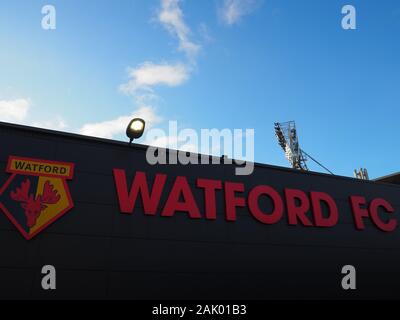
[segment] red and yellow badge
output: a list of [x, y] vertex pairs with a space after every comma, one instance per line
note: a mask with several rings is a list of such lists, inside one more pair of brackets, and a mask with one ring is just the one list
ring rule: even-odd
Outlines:
[[28, 241], [40, 232], [63, 215], [73, 207], [73, 203], [66, 180], [73, 179], [74, 164], [70, 163], [59, 162], [10, 156], [8, 162], [6, 171], [12, 175], [0, 190], [0, 207], [6, 215]]

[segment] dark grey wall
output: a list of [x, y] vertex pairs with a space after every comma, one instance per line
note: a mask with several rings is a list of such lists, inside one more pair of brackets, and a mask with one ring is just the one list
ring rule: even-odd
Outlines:
[[[232, 166], [149, 166], [145, 160], [145, 151], [141, 148], [127, 148], [126, 144], [52, 133], [1, 124], [0, 129], [0, 185], [10, 176], [5, 171], [8, 156], [12, 155], [76, 163], [74, 179], [68, 183], [76, 207], [29, 242], [24, 239], [4, 214], [0, 214], [0, 298], [121, 298], [125, 299], [220, 298], [226, 299], [305, 298], [400, 298], [400, 232], [384, 233], [368, 222], [365, 231], [355, 231], [347, 196], [356, 194], [370, 198], [382, 196], [395, 206], [396, 216], [400, 213], [400, 187], [317, 174], [306, 174], [285, 169], [258, 165], [253, 175], [246, 177], [235, 177]], [[270, 227], [259, 223], [244, 209], [239, 209], [239, 218], [234, 224], [224, 221], [222, 200], [218, 204], [218, 221], [191, 220], [182, 212], [171, 218], [144, 216], [139, 206], [131, 216], [120, 214], [112, 173], [112, 168], [126, 168], [130, 179], [137, 170], [146, 171], [151, 180], [156, 172], [168, 174], [168, 185], [172, 183], [177, 174], [186, 176], [193, 186], [197, 177], [245, 182], [247, 190], [258, 184], [269, 184], [282, 192], [284, 187], [327, 192], [335, 198], [341, 215], [339, 223], [335, 228], [323, 229], [287, 225], [286, 220]], [[41, 267], [47, 263], [57, 268], [57, 290], [49, 292], [41, 289]], [[357, 269], [357, 290], [350, 292], [341, 289], [341, 267], [352, 263]], [[201, 209], [203, 205], [202, 190], [196, 190], [195, 195]], [[162, 203], [167, 199], [164, 193]]]

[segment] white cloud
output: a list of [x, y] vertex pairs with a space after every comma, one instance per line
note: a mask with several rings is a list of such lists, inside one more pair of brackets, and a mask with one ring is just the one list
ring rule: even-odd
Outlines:
[[143, 106], [131, 114], [125, 116], [121, 116], [115, 119], [102, 122], [85, 124], [79, 131], [80, 134], [110, 139], [114, 138], [116, 136], [124, 133], [129, 122], [133, 118], [137, 117], [142, 118], [146, 121], [146, 128], [149, 128], [158, 123], [162, 120], [159, 116], [155, 114], [154, 108], [146, 106]]
[[201, 23], [198, 28], [198, 32], [200, 36], [203, 40], [203, 42], [207, 43], [211, 43], [215, 41], [215, 40], [211, 34], [209, 27], [204, 23]]
[[25, 120], [28, 114], [29, 110], [31, 106], [31, 103], [29, 99], [18, 99], [14, 100], [0, 100], [0, 121], [11, 122], [16, 123], [20, 123]]
[[31, 124], [32, 126], [47, 129], [61, 131], [63, 131], [67, 129], [69, 127], [65, 121], [62, 117], [59, 116], [54, 119], [52, 119], [41, 121], [34, 122]]
[[150, 137], [150, 139], [148, 134], [146, 137], [145, 144], [155, 147], [162, 148], [169, 148], [188, 152], [197, 153], [198, 151], [198, 143], [196, 142], [189, 142], [184, 138], [177, 136], [168, 136]]
[[183, 13], [180, 7], [181, 0], [160, 0], [160, 8], [158, 12], [157, 20], [179, 41], [179, 50], [183, 51], [189, 60], [189, 63], [176, 62], [178, 63], [156, 63], [149, 61], [143, 63], [134, 68], [128, 68], [129, 79], [127, 83], [122, 84], [119, 88], [124, 94], [132, 96], [137, 106], [146, 105], [159, 99], [158, 95], [154, 92], [154, 87], [159, 86], [176, 87], [182, 85], [189, 79], [194, 63], [194, 59], [201, 47], [190, 40], [191, 29], [185, 24]]
[[260, 6], [262, 0], [223, 0], [223, 4], [219, 12], [222, 22], [228, 25], [233, 25], [237, 23], [245, 16], [250, 14]]
[[161, 24], [173, 35], [178, 38], [179, 42], [179, 50], [183, 51], [187, 56], [191, 59], [195, 58], [201, 47], [197, 44], [191, 41], [190, 38], [191, 31], [189, 27], [185, 23], [182, 10], [179, 6], [180, 0], [161, 0], [161, 8], [158, 15], [158, 19]]
[[128, 70], [130, 79], [129, 82], [120, 86], [121, 91], [127, 94], [136, 94], [139, 90], [143, 91], [152, 91], [152, 86], [163, 85], [173, 87], [183, 84], [189, 78], [189, 71], [187, 67], [181, 63], [173, 64], [161, 63], [163, 64], [155, 64], [151, 62], [146, 62], [135, 68], [131, 68]]
[[55, 118], [41, 120], [39, 121], [31, 121], [31, 110], [32, 104], [30, 99], [20, 98], [21, 99], [9, 100], [0, 100], [0, 121], [3, 121], [18, 124], [25, 125], [42, 128], [56, 130], [65, 130], [68, 126], [62, 117], [59, 116]]
[[[157, 20], [172, 36], [177, 38], [179, 43], [179, 50], [185, 53], [188, 62], [184, 63], [180, 62], [176, 63], [156, 63], [149, 61], [143, 63], [134, 68], [128, 68], [129, 80], [127, 83], [121, 85], [119, 89], [125, 94], [132, 96], [137, 106], [147, 105], [159, 99], [158, 95], [154, 92], [154, 87], [159, 86], [176, 87], [182, 85], [190, 78], [190, 74], [195, 63], [195, 59], [201, 47], [190, 39], [192, 32], [185, 22], [183, 12], [180, 7], [181, 0], [160, 0], [160, 8], [158, 11]], [[143, 114], [130, 115], [99, 123], [88, 124], [84, 125], [80, 131], [83, 134], [107, 138], [111, 138], [122, 133], [125, 129], [126, 125], [133, 116], [137, 116], [145, 119], [147, 124], [155, 124], [161, 122], [161, 119], [154, 113], [154, 109], [150, 107], [143, 107], [139, 109]], [[160, 140], [155, 143], [166, 144]], [[186, 146], [190, 149], [194, 146]]]

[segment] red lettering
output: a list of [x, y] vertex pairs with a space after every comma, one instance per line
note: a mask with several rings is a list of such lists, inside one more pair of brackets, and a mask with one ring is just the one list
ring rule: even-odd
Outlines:
[[[309, 194], [301, 190], [295, 189], [284, 189], [284, 199], [279, 192], [271, 186], [259, 185], [250, 190], [246, 199], [244, 195], [245, 191], [244, 183], [227, 182], [223, 183], [221, 180], [203, 179], [196, 179], [197, 192], [202, 189], [204, 196], [204, 214], [201, 214], [194, 195], [186, 177], [178, 176], [175, 180], [161, 213], [162, 217], [172, 217], [177, 212], [186, 212], [191, 219], [199, 219], [203, 216], [209, 220], [217, 220], [217, 190], [224, 190], [225, 210], [225, 217], [227, 221], [237, 221], [237, 209], [248, 206], [248, 211], [255, 219], [264, 224], [271, 225], [277, 223], [282, 219], [286, 203], [287, 217], [289, 225], [298, 225], [322, 227], [333, 227], [338, 223], [339, 217], [338, 205], [328, 193], [311, 191]], [[136, 205], [136, 201], [140, 194], [144, 215], [154, 215], [158, 212], [160, 200], [167, 178], [166, 174], [156, 174], [154, 182], [150, 185], [144, 172], [136, 172], [129, 188], [125, 169], [113, 169], [113, 173], [120, 210], [123, 214], [133, 214]], [[364, 196], [350, 196], [350, 202], [356, 230], [365, 230], [365, 218], [371, 219], [372, 223], [379, 229], [389, 233], [397, 228], [397, 219], [392, 215], [395, 211], [392, 205], [384, 199], [380, 198], [374, 199], [369, 204]], [[263, 196], [270, 198], [271, 208], [262, 208], [260, 200], [267, 200]]]
[[132, 214], [134, 209], [137, 196], [140, 193], [145, 214], [150, 215], [155, 215], [157, 210], [166, 179], [166, 175], [157, 173], [153, 186], [151, 194], [149, 194], [149, 188], [147, 183], [146, 174], [143, 172], [136, 172], [129, 194], [128, 189], [125, 170], [119, 169], [114, 169], [113, 171], [119, 203], [121, 213]]
[[[201, 218], [200, 212], [186, 178], [179, 175], [176, 179], [162, 212], [161, 215], [165, 217], [169, 217], [174, 215], [176, 211], [188, 212], [190, 218], [195, 219]], [[183, 201], [180, 201], [181, 194], [183, 198]]]
[[369, 217], [369, 213], [367, 209], [359, 207], [362, 205], [366, 205], [366, 201], [364, 197], [358, 196], [351, 196], [350, 199], [353, 215], [353, 216], [355, 223], [356, 229], [361, 230], [363, 230], [365, 227], [363, 220], [363, 218]]
[[[310, 208], [310, 202], [307, 196], [303, 191], [294, 189], [285, 189], [286, 202], [287, 206], [288, 216], [288, 220], [290, 225], [297, 225], [299, 219], [304, 226], [313, 226], [313, 224], [306, 215]], [[300, 205], [296, 205], [296, 199], [300, 201]]]
[[226, 182], [225, 185], [225, 194], [226, 216], [226, 220], [229, 221], [236, 221], [236, 207], [245, 207], [245, 200], [244, 198], [240, 198], [235, 196], [235, 192], [244, 192], [244, 184], [242, 183], [238, 183]]
[[378, 228], [386, 232], [389, 232], [394, 231], [397, 225], [397, 221], [395, 219], [391, 219], [386, 223], [381, 220], [378, 214], [378, 210], [380, 206], [381, 207], [388, 213], [392, 213], [395, 211], [394, 210], [390, 203], [383, 199], [374, 199], [371, 203], [369, 209], [371, 216], [372, 220]]
[[222, 189], [222, 182], [218, 180], [198, 179], [197, 180], [197, 186], [200, 188], [204, 189], [205, 205], [205, 217], [210, 220], [215, 220], [217, 212], [216, 211], [216, 190], [218, 190]]
[[[248, 202], [249, 207], [250, 211], [255, 218], [259, 221], [265, 224], [273, 224], [278, 222], [281, 218], [283, 214], [283, 202], [279, 194], [276, 190], [269, 186], [257, 186], [251, 190], [249, 195]], [[271, 198], [273, 202], [274, 209], [272, 213], [268, 214], [261, 211], [259, 207], [259, 198], [261, 195], [265, 195]]]
[[[338, 221], [339, 217], [338, 210], [337, 206], [333, 198], [326, 193], [320, 192], [311, 192], [311, 200], [315, 221], [315, 225], [318, 227], [331, 227], [336, 225]], [[322, 202], [326, 203], [329, 209], [329, 217], [323, 217], [321, 205], [321, 201]]]

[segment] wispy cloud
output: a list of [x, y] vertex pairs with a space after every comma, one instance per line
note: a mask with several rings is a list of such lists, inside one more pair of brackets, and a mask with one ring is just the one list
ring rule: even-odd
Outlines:
[[31, 120], [31, 112], [32, 106], [31, 99], [25, 98], [20, 98], [13, 100], [0, 100], [0, 121], [3, 121], [18, 124], [27, 125], [35, 127], [57, 130], [65, 130], [68, 126], [63, 118], [59, 116], [49, 119], [45, 119], [41, 121], [35, 121]]
[[180, 63], [174, 64], [169, 64], [165, 63], [157, 64], [150, 62], [146, 62], [135, 68], [129, 68], [128, 73], [130, 78], [129, 82], [120, 86], [120, 90], [126, 94], [130, 94], [133, 95], [139, 93], [139, 91], [152, 91], [153, 86], [165, 85], [163, 86], [175, 87], [184, 83], [189, 77], [189, 68]]
[[69, 128], [69, 127], [65, 120], [60, 116], [56, 116], [55, 118], [42, 121], [36, 121], [31, 123], [32, 126], [47, 129], [63, 131]]
[[215, 40], [211, 34], [209, 27], [204, 23], [201, 23], [198, 28], [198, 32], [203, 41], [203, 42], [208, 44], [214, 42]]
[[31, 108], [31, 104], [30, 99], [20, 98], [22, 99], [8, 100], [0, 100], [0, 121], [11, 122], [16, 123], [21, 122], [26, 119], [30, 108]]
[[261, 4], [263, 0], [223, 0], [223, 3], [219, 10], [219, 16], [223, 23], [230, 26], [239, 23], [243, 17], [250, 14], [256, 10]]
[[150, 137], [146, 136], [145, 144], [150, 145], [154, 147], [161, 148], [170, 148], [174, 149], [188, 152], [197, 153], [198, 151], [198, 146], [197, 142], [195, 143], [189, 142], [184, 138], [182, 138], [178, 136], [166, 136], [154, 137]]
[[194, 59], [198, 53], [201, 48], [201, 46], [190, 40], [191, 31], [185, 22], [183, 13], [179, 5], [182, 0], [161, 0], [161, 9], [159, 10], [158, 19], [161, 24], [174, 36], [178, 39], [179, 43], [179, 50], [185, 53], [189, 59]]
[[150, 105], [159, 98], [154, 88], [159, 86], [176, 87], [181, 85], [188, 81], [195, 64], [197, 55], [202, 47], [191, 40], [191, 36], [192, 32], [184, 20], [184, 15], [182, 9], [180, 8], [181, 0], [160, 0], [160, 6], [157, 12], [156, 20], [175, 38], [178, 40], [178, 50], [185, 54], [185, 60], [182, 62], [169, 63], [165, 62], [157, 63], [150, 61], [142, 63], [135, 67], [128, 68], [128, 81], [119, 87], [120, 92], [130, 96], [134, 99], [136, 110], [131, 114], [118, 117], [118, 118], [101, 122], [85, 124], [79, 131], [81, 134], [106, 138], [113, 138], [121, 134], [125, 131], [127, 123], [134, 117], [138, 117], [143, 118], [146, 122], [146, 129], [162, 121], [161, 117], [156, 114], [155, 108]]
[[146, 128], [149, 128], [162, 121], [161, 117], [156, 114], [154, 108], [146, 106], [144, 106], [129, 115], [121, 116], [115, 119], [109, 120], [102, 122], [85, 124], [79, 131], [80, 134], [110, 139], [125, 132], [127, 124], [134, 118], [138, 117], [146, 120]]

